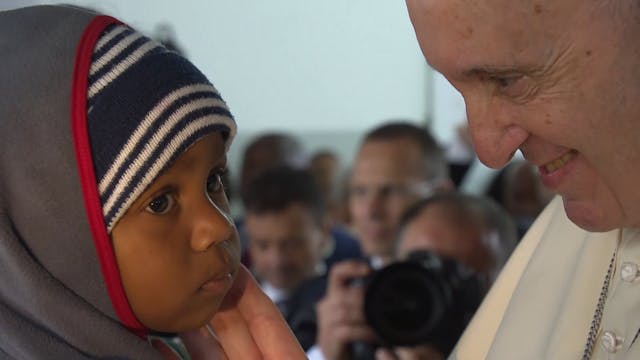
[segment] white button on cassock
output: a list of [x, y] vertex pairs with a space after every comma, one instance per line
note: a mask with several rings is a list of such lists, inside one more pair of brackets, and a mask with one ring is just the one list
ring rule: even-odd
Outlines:
[[601, 341], [601, 345], [605, 351], [611, 353], [615, 353], [620, 347], [622, 343], [622, 338], [618, 337], [614, 332], [610, 331], [606, 331], [602, 334]]
[[632, 282], [638, 278], [638, 266], [636, 263], [628, 262], [624, 262], [621, 266], [621, 272], [620, 272], [622, 280], [628, 282]]

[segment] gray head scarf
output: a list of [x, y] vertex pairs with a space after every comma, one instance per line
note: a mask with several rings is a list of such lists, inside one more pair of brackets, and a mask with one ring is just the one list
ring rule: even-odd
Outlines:
[[[0, 72], [0, 190], [0, 359], [69, 359], [102, 358], [155, 359], [162, 357], [144, 338], [145, 329], [131, 330], [131, 324], [116, 307], [112, 291], [94, 243], [96, 230], [87, 213], [87, 197], [83, 195], [83, 179], [79, 174], [72, 131], [74, 67], [77, 62], [76, 51], [87, 36], [87, 27], [96, 20], [96, 15], [76, 8], [57, 6], [39, 6], [0, 13], [0, 53], [3, 59]], [[226, 121], [229, 141], [235, 131], [233, 120]], [[101, 205], [96, 197], [97, 204], [90, 204], [101, 213]], [[109, 238], [103, 222], [102, 235]]]

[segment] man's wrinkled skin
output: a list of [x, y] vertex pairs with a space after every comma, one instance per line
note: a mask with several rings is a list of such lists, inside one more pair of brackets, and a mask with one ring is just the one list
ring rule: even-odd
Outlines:
[[422, 50], [429, 64], [444, 75], [464, 96], [475, 150], [484, 163], [492, 167], [502, 167], [519, 149], [528, 161], [541, 168], [543, 184], [562, 196], [568, 217], [582, 228], [593, 231], [604, 231], [620, 227], [636, 227], [640, 225], [640, 171], [635, 170], [640, 162], [640, 128], [637, 124], [640, 111], [640, 70], [636, 63], [640, 55], [640, 45], [636, 35], [640, 33], [640, 3], [632, 1], [563, 0], [559, 1], [461, 0], [407, 0], [408, 10]]

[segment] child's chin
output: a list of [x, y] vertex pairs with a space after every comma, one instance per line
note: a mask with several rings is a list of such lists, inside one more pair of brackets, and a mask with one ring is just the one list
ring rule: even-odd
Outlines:
[[196, 312], [192, 312], [176, 318], [175, 320], [171, 319], [167, 319], [161, 323], [156, 321], [146, 326], [154, 332], [174, 334], [186, 332], [199, 329], [210, 323], [220, 306], [218, 300], [214, 305], [201, 309]]
[[207, 310], [206, 314], [196, 319], [182, 330], [180, 331], [187, 331], [201, 328], [209, 324], [219, 309], [219, 301], [214, 308], [213, 306], [208, 312]]

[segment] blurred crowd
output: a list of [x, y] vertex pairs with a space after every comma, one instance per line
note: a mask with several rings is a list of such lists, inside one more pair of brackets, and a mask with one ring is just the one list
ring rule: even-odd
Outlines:
[[230, 184], [230, 177], [226, 177], [227, 187], [233, 188], [231, 202], [241, 202], [242, 214], [235, 219], [241, 238], [243, 262], [255, 275], [263, 289], [278, 307], [310, 359], [444, 359], [451, 351], [470, 318], [522, 236], [552, 197], [540, 184], [534, 167], [517, 159], [492, 177], [481, 193], [469, 193], [459, 189], [476, 160], [465, 127], [460, 128], [455, 142], [445, 149], [427, 129], [412, 122], [392, 120], [371, 129], [360, 138], [351, 164], [343, 164], [339, 155], [329, 147], [311, 153], [296, 136], [284, 131], [265, 133], [254, 137], [244, 149], [237, 184]]

